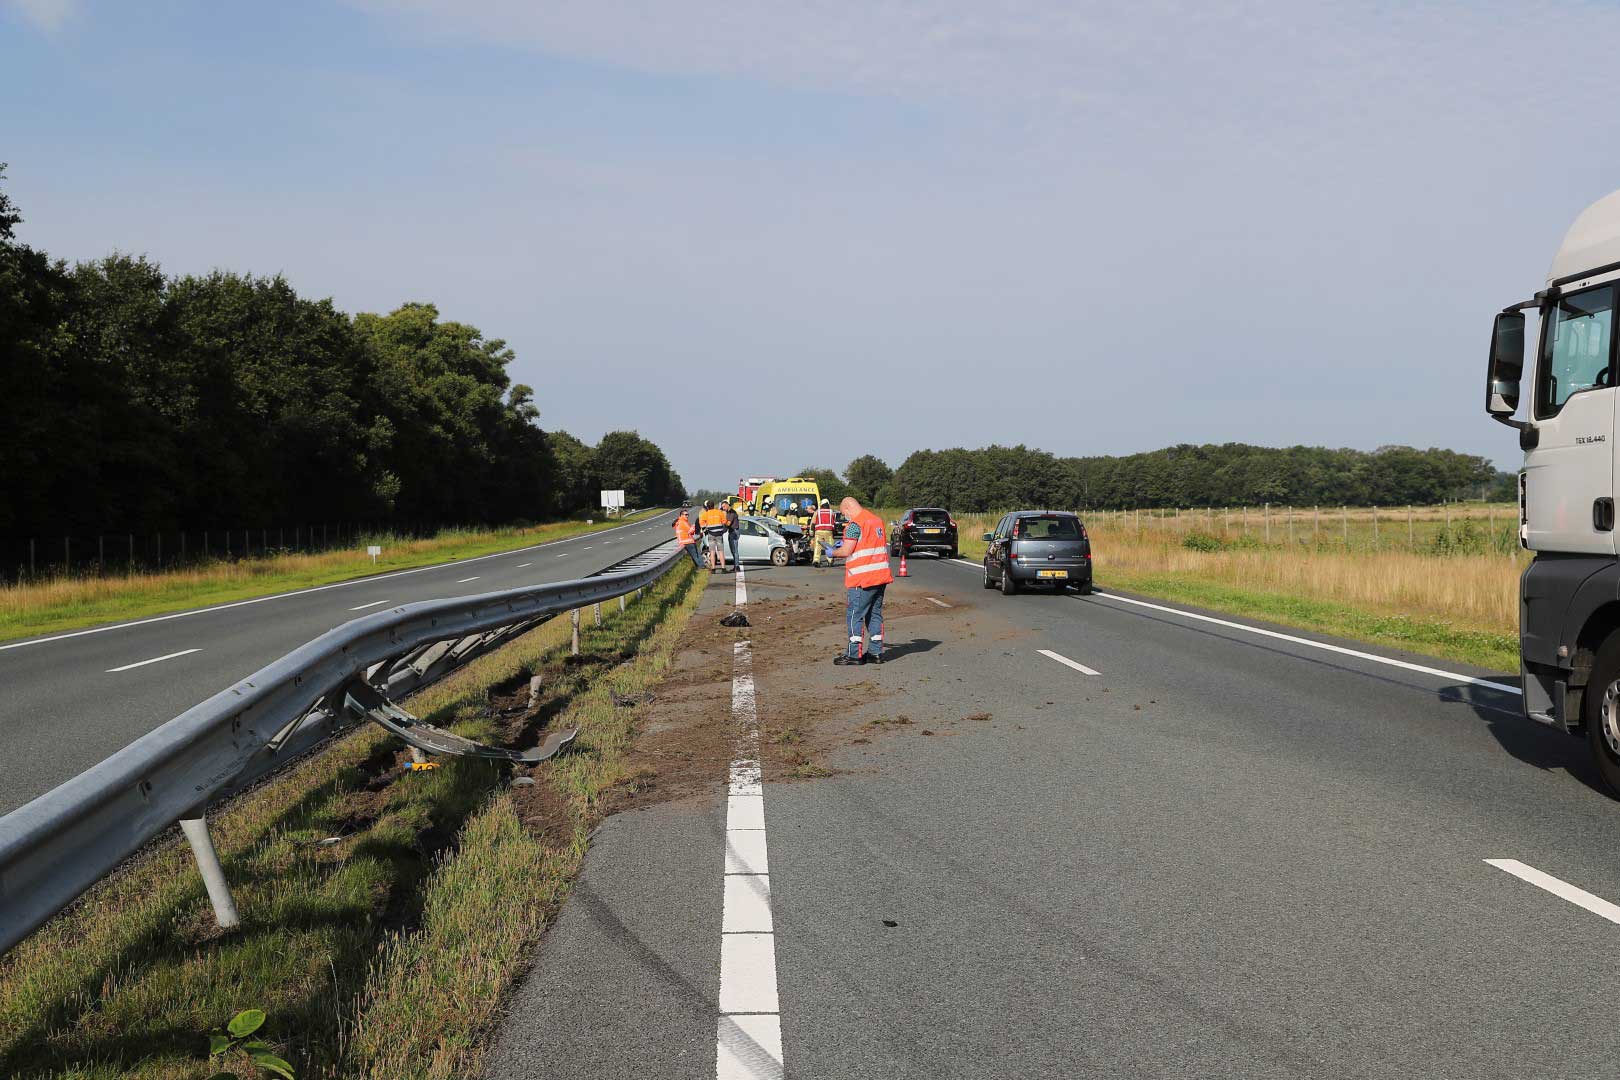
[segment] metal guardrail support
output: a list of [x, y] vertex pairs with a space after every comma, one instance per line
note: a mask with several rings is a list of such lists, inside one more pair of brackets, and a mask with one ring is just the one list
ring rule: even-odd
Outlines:
[[186, 818], [179, 821], [182, 831], [191, 848], [220, 928], [227, 930], [236, 928], [240, 922], [239, 914], [208, 829], [206, 819], [200, 815], [194, 818]]
[[571, 639], [571, 655], [579, 656], [580, 650], [580, 637], [579, 633], [580, 623], [580, 618], [579, 609], [576, 608], [571, 611], [572, 634]]
[[177, 821], [190, 843], [221, 926], [231, 928], [240, 921], [206, 824], [207, 807], [238, 793], [366, 717], [396, 733], [417, 752], [467, 754], [525, 763], [548, 758], [572, 737], [572, 732], [553, 732], [542, 745], [523, 752], [485, 746], [426, 725], [393, 703], [565, 610], [572, 613], [572, 652], [579, 653], [579, 609], [644, 589], [677, 565], [682, 553], [670, 540], [591, 578], [399, 606], [350, 621], [307, 643], [152, 731], [104, 761], [0, 819], [0, 953], [10, 948]]

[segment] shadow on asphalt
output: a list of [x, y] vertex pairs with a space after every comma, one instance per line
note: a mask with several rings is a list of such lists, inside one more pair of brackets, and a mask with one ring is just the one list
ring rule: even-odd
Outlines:
[[[1573, 736], [1524, 717], [1516, 699], [1509, 699], [1502, 692], [1472, 684], [1460, 684], [1442, 688], [1437, 696], [1441, 701], [1467, 704], [1485, 724], [1487, 729], [1505, 751], [1519, 761], [1545, 771], [1561, 770], [1608, 799], [1614, 797], [1601, 779], [1592, 760], [1584, 737]], [[1517, 675], [1492, 675], [1492, 681], [1517, 687], [1521, 687], [1521, 677]]]
[[917, 638], [903, 643], [895, 644], [886, 643], [882, 654], [885, 663], [891, 662], [896, 659], [915, 653], [925, 653], [931, 651], [943, 643], [939, 640], [923, 638]]

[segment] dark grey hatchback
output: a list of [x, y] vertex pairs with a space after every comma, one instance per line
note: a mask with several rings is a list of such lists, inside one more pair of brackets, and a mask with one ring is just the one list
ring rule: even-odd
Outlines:
[[1078, 517], [1074, 513], [1049, 511], [1018, 511], [1006, 515], [999, 521], [995, 532], [984, 535], [987, 547], [984, 563], [986, 589], [1000, 587], [1003, 594], [1012, 595], [1025, 585], [1049, 585], [1060, 591], [1071, 585], [1084, 595], [1092, 591], [1092, 564], [1089, 537]]

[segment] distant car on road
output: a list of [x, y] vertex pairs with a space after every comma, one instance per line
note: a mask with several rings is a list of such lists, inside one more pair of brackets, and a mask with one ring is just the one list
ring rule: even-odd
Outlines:
[[984, 586], [987, 590], [999, 586], [1004, 595], [1014, 595], [1023, 585], [1050, 585], [1060, 592], [1070, 584], [1083, 594], [1092, 592], [1092, 562], [1088, 534], [1076, 514], [1067, 512], [1045, 511], [1017, 511], [1006, 515], [999, 521], [994, 532], [983, 534], [987, 547], [984, 559]]
[[894, 556], [909, 555], [917, 551], [930, 551], [941, 557], [958, 557], [958, 530], [955, 521], [944, 508], [912, 508], [905, 511], [898, 521], [891, 523], [889, 540], [890, 554]]
[[776, 566], [788, 566], [793, 559], [793, 544], [774, 519], [755, 516], [743, 516], [739, 518], [738, 559], [743, 562], [768, 562]]

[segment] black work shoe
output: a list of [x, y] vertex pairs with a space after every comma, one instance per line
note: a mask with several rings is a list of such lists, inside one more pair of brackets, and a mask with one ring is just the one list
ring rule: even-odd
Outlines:
[[863, 661], [859, 658], [854, 658], [850, 657], [846, 654], [840, 654], [833, 659], [834, 666], [859, 666]]
[[876, 654], [868, 653], [864, 658], [864, 663], [871, 664], [876, 664], [880, 665], [884, 663], [884, 657], [880, 654]]

